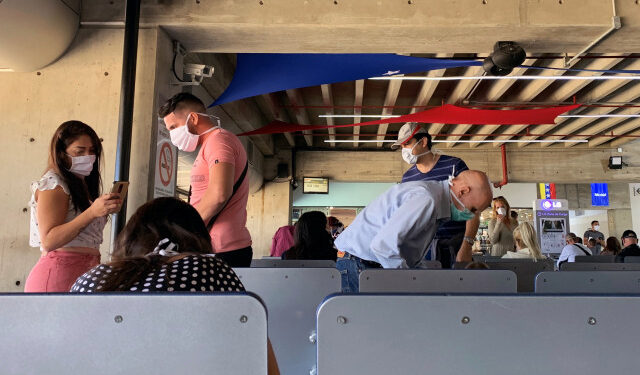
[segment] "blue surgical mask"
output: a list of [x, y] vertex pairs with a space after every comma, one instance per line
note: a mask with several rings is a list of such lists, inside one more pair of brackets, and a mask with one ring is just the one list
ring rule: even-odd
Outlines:
[[[450, 191], [450, 195], [465, 209], [462, 210], [458, 209], [454, 203], [455, 202], [451, 202], [451, 221], [466, 221], [470, 220], [475, 216], [460, 200], [454, 193]], [[448, 179], [449, 186], [453, 186], [452, 180], [454, 179], [455, 171], [455, 166], [454, 166], [451, 174]]]
[[451, 192], [451, 196], [465, 209], [463, 210], [458, 209], [455, 204], [451, 201], [451, 220], [456, 221], [467, 221], [472, 219], [475, 215], [467, 208], [464, 205], [459, 199], [459, 198], [452, 193]]

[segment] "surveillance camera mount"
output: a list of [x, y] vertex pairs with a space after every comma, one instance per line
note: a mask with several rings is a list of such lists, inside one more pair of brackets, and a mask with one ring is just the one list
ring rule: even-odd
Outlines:
[[172, 63], [172, 69], [173, 77], [171, 81], [171, 85], [184, 86], [195, 86], [200, 85], [204, 78], [212, 77], [214, 70], [213, 66], [201, 64], [184, 64], [184, 57], [186, 53], [186, 49], [178, 41], [174, 41], [174, 57]]

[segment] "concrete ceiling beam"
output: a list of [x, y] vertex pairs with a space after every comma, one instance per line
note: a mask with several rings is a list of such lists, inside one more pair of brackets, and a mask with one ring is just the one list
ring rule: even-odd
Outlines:
[[[355, 80], [354, 107], [354, 115], [356, 116], [354, 119], [354, 123], [358, 123], [361, 122], [362, 106], [364, 94], [364, 80]], [[353, 147], [358, 148], [359, 142], [360, 126], [354, 126], [353, 128], [354, 140]]]
[[[325, 112], [326, 115], [334, 115], [333, 106], [333, 96], [331, 90], [331, 84], [322, 84], [321, 89], [323, 104], [326, 107]], [[336, 133], [335, 128], [329, 128], [328, 130], [329, 136], [329, 140], [334, 141], [336, 140], [335, 133]], [[327, 116], [326, 121], [328, 126], [333, 126], [334, 124], [333, 118]], [[329, 147], [335, 147], [337, 143], [331, 142]]]
[[[514, 40], [520, 42], [528, 53], [559, 53], [580, 51], [610, 27], [612, 14], [611, 1], [599, 0], [564, 1], [499, 0], [479, 1], [415, 1], [411, 2], [356, 0], [334, 2], [328, 1], [309, 1], [269, 0], [262, 3], [255, 1], [163, 1], [143, 2], [141, 10], [141, 23], [143, 27], [163, 26], [174, 37], [185, 42], [186, 47], [192, 52], [279, 52], [290, 51], [316, 53], [376, 53], [380, 52], [437, 53], [444, 51], [455, 53], [483, 52], [491, 49], [496, 40]], [[593, 48], [592, 52], [618, 52], [623, 45], [627, 51], [640, 51], [640, 11], [634, 0], [616, 1], [618, 15], [622, 18], [622, 27]], [[120, 22], [124, 20], [124, 0], [108, 1], [83, 1], [82, 22]]]
[[[304, 101], [301, 93], [299, 89], [291, 89], [286, 91], [287, 95], [292, 105], [297, 106], [291, 109], [294, 113], [299, 124], [304, 125], [311, 125], [306, 109], [304, 107]], [[303, 133], [305, 141], [308, 147], [313, 147], [313, 138], [311, 130], [304, 130]]]
[[[256, 101], [264, 114], [265, 114], [270, 121], [277, 120], [285, 122], [291, 122], [289, 117], [284, 109], [281, 105], [281, 103], [276, 93], [271, 93], [269, 94], [264, 94], [256, 97]], [[292, 134], [287, 132], [283, 134], [288, 143], [291, 147], [295, 147], [295, 140]]]
[[[382, 116], [387, 116], [393, 114], [393, 108], [388, 108], [395, 105], [398, 95], [400, 89], [403, 81], [401, 80], [389, 80], [385, 97], [384, 102], [384, 107], [382, 111]], [[389, 125], [388, 123], [384, 123], [379, 125], [377, 134], [386, 134]], [[383, 136], [376, 136], [377, 141], [376, 145], [378, 148], [382, 148], [384, 144], [382, 141], [386, 138]]]

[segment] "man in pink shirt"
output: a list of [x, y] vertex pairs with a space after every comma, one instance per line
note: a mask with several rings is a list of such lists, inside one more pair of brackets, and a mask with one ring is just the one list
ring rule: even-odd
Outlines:
[[197, 156], [191, 171], [191, 187], [190, 202], [201, 215], [210, 232], [212, 244], [216, 256], [224, 260], [232, 267], [249, 267], [252, 259], [251, 237], [246, 227], [247, 214], [246, 210], [249, 188], [247, 155], [239, 139], [232, 133], [221, 128], [218, 121], [213, 121], [209, 115], [205, 114], [206, 108], [201, 100], [189, 93], [180, 93], [175, 95], [160, 107], [159, 113], [170, 133], [172, 143], [184, 152], [193, 152], [200, 146]]

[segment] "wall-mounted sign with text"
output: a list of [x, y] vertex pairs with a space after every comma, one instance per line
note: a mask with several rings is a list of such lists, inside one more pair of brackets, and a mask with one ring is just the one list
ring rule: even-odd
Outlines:
[[609, 202], [608, 185], [607, 183], [591, 183], [592, 206], [609, 206]]

